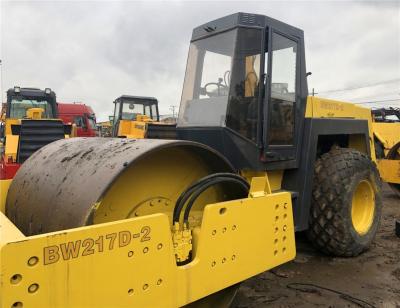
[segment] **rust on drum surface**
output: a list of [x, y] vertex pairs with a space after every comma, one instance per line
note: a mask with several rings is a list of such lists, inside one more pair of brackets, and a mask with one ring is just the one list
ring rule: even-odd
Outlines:
[[13, 223], [26, 235], [31, 235], [67, 229], [92, 224], [95, 205], [127, 167], [151, 152], [173, 147], [185, 148], [199, 157], [216, 170], [232, 172], [233, 168], [226, 159], [215, 151], [204, 145], [188, 141], [144, 139], [97, 138], [74, 138], [57, 141], [42, 148], [29, 158], [21, 167], [13, 180], [8, 193], [6, 204], [6, 214]]

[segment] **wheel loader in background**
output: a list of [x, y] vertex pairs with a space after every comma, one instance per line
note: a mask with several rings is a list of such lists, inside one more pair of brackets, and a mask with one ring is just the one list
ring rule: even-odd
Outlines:
[[58, 113], [55, 93], [48, 88], [42, 90], [35, 88], [23, 88], [15, 86], [7, 91], [7, 102], [3, 106], [1, 114], [1, 120], [3, 128], [1, 138], [3, 139], [1, 147], [0, 167], [1, 199], [2, 206], [0, 209], [4, 212], [5, 192], [7, 191], [12, 179], [24, 161], [30, 157], [33, 153], [42, 147], [54, 141], [64, 138], [71, 133], [71, 125], [64, 125], [61, 120], [57, 119]]
[[228, 306], [242, 281], [295, 258], [295, 231], [307, 231], [310, 240], [320, 250], [331, 255], [347, 257], [356, 256], [368, 248], [376, 233], [381, 214], [381, 181], [377, 170], [371, 110], [353, 104], [308, 96], [303, 31], [277, 20], [261, 15], [238, 13], [209, 22], [194, 29], [190, 46], [177, 127], [173, 130], [176, 139], [74, 138], [54, 142], [42, 148], [22, 165], [9, 188], [4, 213], [0, 213], [2, 236], [0, 240], [1, 259], [0, 307], [173, 307], [201, 304], [217, 307]]
[[153, 97], [148, 97], [124, 95], [117, 98], [114, 102], [114, 112], [112, 128], [112, 136], [120, 138], [159, 138], [159, 134], [160, 130], [163, 137], [173, 137], [176, 124], [160, 123], [160, 118], [157, 99]]

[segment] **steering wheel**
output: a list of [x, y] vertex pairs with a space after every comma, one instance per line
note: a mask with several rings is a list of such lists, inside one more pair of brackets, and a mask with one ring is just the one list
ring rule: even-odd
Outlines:
[[[220, 89], [228, 89], [229, 87], [225, 85], [222, 84], [222, 79], [220, 78], [219, 82], [210, 82], [206, 84], [205, 84], [203, 88], [201, 88], [201, 94], [206, 95], [207, 95], [210, 97], [216, 97], [220, 96]], [[215, 85], [219, 88], [218, 89], [217, 93], [213, 92], [211, 92], [207, 91], [207, 87], [211, 85]]]

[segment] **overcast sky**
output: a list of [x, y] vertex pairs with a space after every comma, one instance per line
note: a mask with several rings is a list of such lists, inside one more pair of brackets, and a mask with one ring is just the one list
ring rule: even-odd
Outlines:
[[[400, 1], [353, 2], [341, 1], [317, 1], [207, 2], [78, 2], [72, 1], [54, 2], [35, 1], [25, 2], [2, 0], [1, 5], [1, 37], [2, 87], [3, 101], [7, 89], [16, 85], [41, 88], [50, 87], [55, 91], [59, 102], [84, 102], [92, 106], [101, 121], [113, 112], [112, 103], [115, 98], [123, 94], [158, 97], [162, 114], [171, 113], [169, 105], [179, 105], [190, 37], [193, 28], [208, 21], [240, 11], [267, 15], [303, 29], [305, 34], [307, 70], [313, 72], [309, 79], [309, 92], [313, 88], [322, 96], [358, 102], [375, 101], [387, 101], [379, 104], [400, 105], [400, 21]], [[349, 91], [325, 92], [338, 89], [357, 88], [362, 86], [369, 86]]]

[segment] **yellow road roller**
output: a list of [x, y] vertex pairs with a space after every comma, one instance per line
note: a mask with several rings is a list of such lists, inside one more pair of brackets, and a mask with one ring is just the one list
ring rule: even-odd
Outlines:
[[0, 307], [177, 307], [188, 306], [228, 307], [242, 281], [295, 258], [295, 231], [305, 231], [316, 248], [329, 255], [345, 257], [355, 256], [366, 250], [374, 239], [381, 216], [381, 179], [377, 169], [371, 111], [353, 104], [308, 96], [303, 31], [266, 16], [238, 12], [194, 28], [190, 46], [178, 121], [171, 140], [171, 129], [157, 131], [158, 139], [101, 138], [73, 138], [54, 142], [36, 151], [21, 167], [8, 189], [4, 213], [0, 213]]

